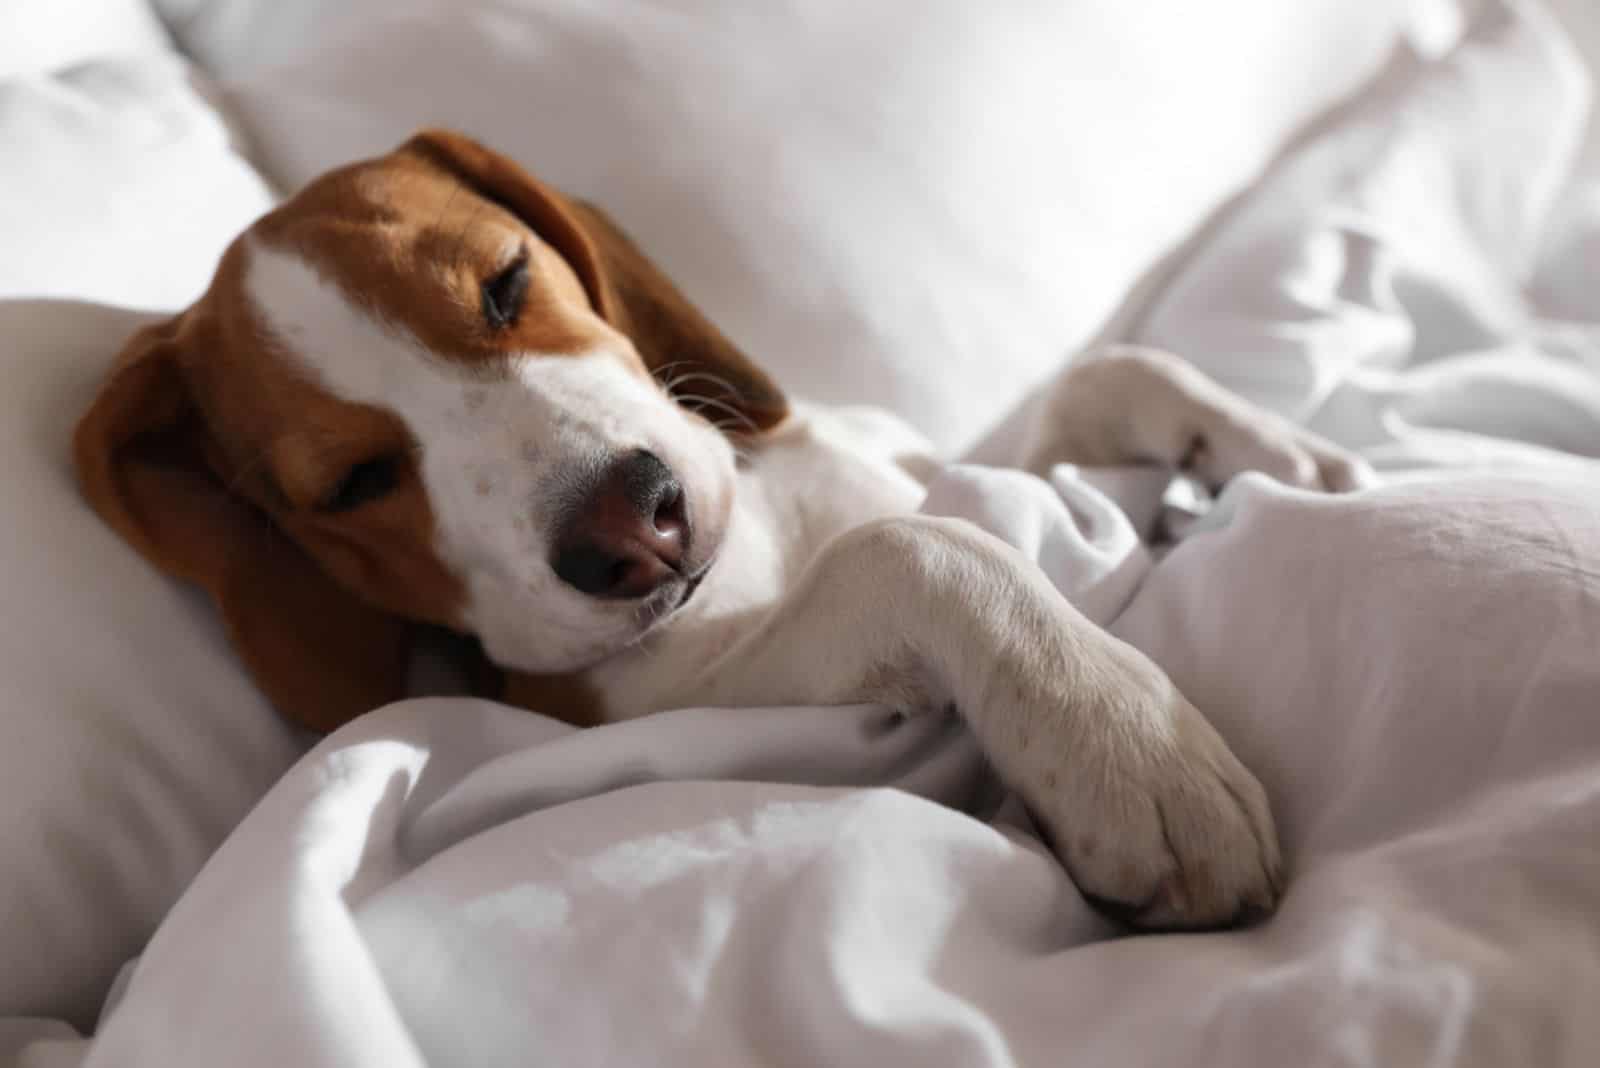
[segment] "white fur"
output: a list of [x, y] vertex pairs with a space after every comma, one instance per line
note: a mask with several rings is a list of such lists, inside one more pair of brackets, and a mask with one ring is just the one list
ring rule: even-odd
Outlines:
[[[967, 524], [914, 516], [932, 453], [915, 433], [885, 413], [799, 409], [736, 470], [726, 441], [605, 350], [578, 357], [519, 356], [495, 374], [480, 375], [435, 357], [399, 325], [374, 321], [294, 255], [257, 247], [250, 265], [250, 293], [303, 372], [336, 396], [393, 410], [420, 444], [422, 475], [437, 521], [437, 551], [471, 593], [466, 621], [505, 666], [541, 672], [584, 667], [613, 719], [690, 703], [757, 704], [883, 700], [913, 712], [954, 706], [966, 718], [998, 770], [1039, 816], [1080, 885], [1107, 898], [1136, 904], [1140, 922], [1180, 926], [1225, 921], [1245, 906], [1270, 907], [1278, 894], [1279, 861], [1271, 817], [1260, 786], [1154, 663], [1086, 621], [1024, 558]], [[1335, 448], [1245, 405], [1170, 356], [1118, 351], [1065, 372], [1045, 407], [1028, 463], [1195, 460], [1203, 476], [1220, 482], [1244, 469], [1265, 469], [1304, 485], [1345, 488], [1361, 481], [1363, 469]], [[695, 510], [727, 517], [717, 559], [696, 598], [666, 619], [641, 619], [625, 607], [585, 597], [560, 583], [549, 568], [549, 532], [538, 516], [549, 511], [565, 474], [638, 446], [654, 450], [678, 473]]]

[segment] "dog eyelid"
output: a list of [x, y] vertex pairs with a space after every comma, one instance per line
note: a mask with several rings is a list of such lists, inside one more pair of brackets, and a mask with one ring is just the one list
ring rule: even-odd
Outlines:
[[514, 325], [525, 303], [530, 283], [530, 253], [524, 244], [510, 263], [499, 272], [483, 282], [481, 288], [482, 309], [485, 320], [491, 329], [498, 330]]
[[336, 514], [352, 511], [388, 495], [399, 486], [402, 461], [400, 455], [386, 455], [372, 458], [351, 466], [340, 481], [317, 505], [317, 510], [325, 513]]

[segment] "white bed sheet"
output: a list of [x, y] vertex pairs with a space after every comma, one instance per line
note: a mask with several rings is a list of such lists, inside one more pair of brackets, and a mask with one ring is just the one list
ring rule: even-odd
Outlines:
[[1488, 6], [1472, 35], [1446, 63], [1426, 64], [1404, 55], [1337, 124], [1288, 157], [1215, 230], [1132, 327], [1130, 339], [1179, 351], [1223, 384], [1360, 451], [1382, 469], [1528, 463], [1559, 465], [1572, 455], [1594, 457], [1594, 427], [1600, 423], [1599, 175], [1570, 184], [1590, 104], [1590, 78], [1566, 38], [1541, 6], [1497, 3]]
[[[1451, 474], [1340, 503], [1249, 477], [1232, 488], [1199, 531], [1148, 575], [1115, 629], [1155, 654], [1206, 707], [1273, 794], [1293, 873], [1292, 891], [1270, 924], [1238, 934], [1117, 938], [998, 796], [966, 734], [939, 720], [898, 720], [875, 708], [680, 711], [583, 733], [497, 704], [446, 698], [403, 703], [356, 722], [295, 767], [222, 848], [154, 938], [87, 1055], [92, 1064], [686, 1064], [989, 1065], [1044, 1064], [1280, 1066], [1284, 1063], [1589, 1066], [1600, 1053], [1600, 1028], [1587, 1009], [1600, 994], [1599, 872], [1593, 830], [1600, 818], [1600, 568], [1600, 520], [1591, 479]], [[1093, 601], [1146, 568], [1127, 522], [1084, 482], [1060, 471], [1055, 490], [986, 468], [947, 472], [936, 497], [1040, 553], [1043, 564]], [[77, 1056], [83, 1046], [65, 1040], [39, 1049]]]

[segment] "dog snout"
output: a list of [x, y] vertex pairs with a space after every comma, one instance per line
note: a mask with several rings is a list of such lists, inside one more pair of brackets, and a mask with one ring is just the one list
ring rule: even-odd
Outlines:
[[650, 451], [637, 450], [610, 465], [589, 490], [557, 538], [552, 565], [558, 578], [585, 594], [601, 598], [634, 599], [648, 595], [681, 574], [692, 532], [683, 488], [666, 464]]

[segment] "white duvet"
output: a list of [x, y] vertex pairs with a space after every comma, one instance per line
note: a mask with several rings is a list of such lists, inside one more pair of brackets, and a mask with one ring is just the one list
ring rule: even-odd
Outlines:
[[1389, 473], [1385, 488], [1344, 499], [1298, 493], [1251, 475], [1237, 481], [1158, 563], [1138, 544], [1140, 475], [1058, 469], [1050, 483], [978, 467], [951, 467], [926, 507], [976, 520], [1030, 553], [1084, 609], [1151, 654], [1210, 717], [1271, 793], [1293, 875], [1284, 905], [1268, 924], [1228, 934], [1124, 937], [1087, 908], [949, 722], [898, 719], [877, 708], [684, 710], [585, 732], [487, 702], [434, 698], [383, 708], [329, 738], [285, 776], [213, 857], [110, 997], [97, 1038], [36, 1041], [22, 1063], [295, 1065], [530, 1064], [1282, 1065], [1589, 1066], [1600, 1064], [1600, 468], [1600, 268], [1600, 193], [1558, 200], [1588, 90], [1543, 20], [1500, 11], [1439, 64], [1402, 64], [1378, 91], [1306, 144], [1221, 224], [1134, 327], [1133, 337], [1176, 347], [1228, 384], [1362, 450]]

